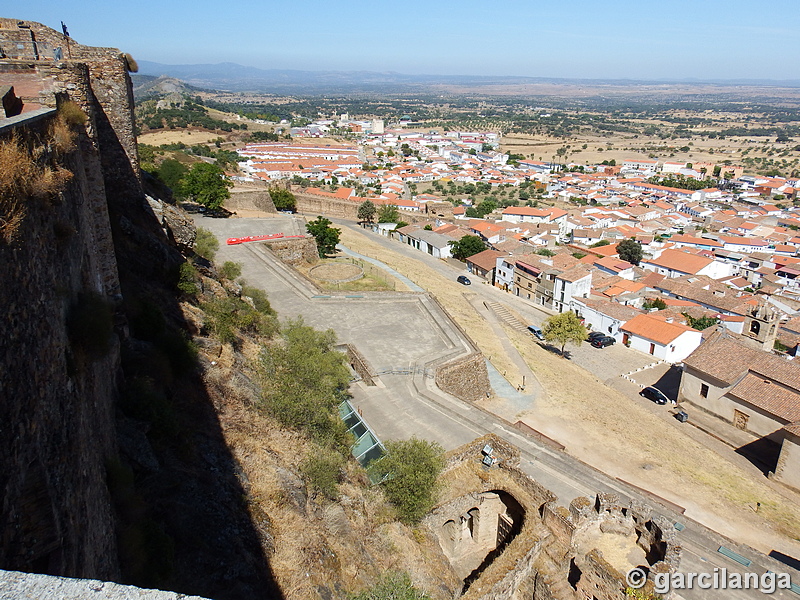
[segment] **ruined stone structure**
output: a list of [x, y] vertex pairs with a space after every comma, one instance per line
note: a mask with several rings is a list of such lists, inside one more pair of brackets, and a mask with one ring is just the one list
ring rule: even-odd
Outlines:
[[282, 261], [289, 265], [294, 266], [305, 264], [312, 264], [319, 260], [319, 255], [315, 239], [310, 236], [304, 238], [280, 239], [264, 242], [264, 245]]
[[[537, 600], [624, 600], [626, 587], [625, 572], [639, 566], [651, 577], [656, 573], [677, 571], [682, 548], [676, 543], [674, 527], [664, 517], [653, 517], [650, 508], [634, 501], [622, 502], [616, 495], [599, 493], [594, 501], [584, 497], [574, 499], [568, 510], [557, 505], [555, 496], [519, 470], [519, 454], [515, 447], [489, 434], [450, 453], [443, 478], [448, 494], [423, 522], [437, 538], [456, 575], [465, 582], [462, 599], [500, 600], [519, 595]], [[457, 496], [452, 490], [472, 489]]]
[[425, 204], [425, 211], [429, 218], [435, 218], [444, 219], [449, 221], [453, 220], [454, 216], [453, 211], [454, 207], [452, 203], [448, 202], [438, 202], [430, 201]]
[[485, 398], [491, 393], [491, 389], [488, 378], [488, 372], [485, 360], [482, 354], [476, 352], [450, 362], [437, 366], [435, 374], [435, 382], [440, 389], [460, 399], [473, 402]]

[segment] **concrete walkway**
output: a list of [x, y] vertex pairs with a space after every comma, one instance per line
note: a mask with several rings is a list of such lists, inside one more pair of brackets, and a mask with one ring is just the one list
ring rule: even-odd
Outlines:
[[425, 292], [425, 290], [403, 275], [387, 265], [376, 259], [355, 252], [346, 247], [341, 244], [337, 244], [336, 248], [349, 256], [351, 256], [370, 263], [376, 266], [390, 274], [408, 286], [411, 291], [418, 292]]

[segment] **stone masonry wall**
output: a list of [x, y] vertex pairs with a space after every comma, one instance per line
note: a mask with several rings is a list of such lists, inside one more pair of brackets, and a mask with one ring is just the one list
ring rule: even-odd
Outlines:
[[231, 191], [231, 198], [225, 201], [225, 207], [234, 212], [238, 210], [257, 210], [270, 213], [277, 213], [276, 209], [269, 193], [266, 189], [235, 189]]
[[[39, 160], [68, 169], [73, 176], [61, 193], [51, 197], [26, 200], [26, 213], [17, 242], [0, 245], [0, 302], [4, 317], [0, 322], [0, 398], [0, 488], [3, 498], [0, 516], [0, 567], [75, 577], [119, 578], [116, 539], [106, 476], [107, 462], [117, 454], [114, 414], [120, 358], [118, 337], [112, 333], [102, 347], [107, 330], [91, 318], [78, 329], [70, 324], [77, 309], [92, 294], [111, 309], [121, 299], [110, 206], [143, 208], [134, 125], [132, 88], [128, 74], [129, 59], [116, 49], [86, 47], [39, 23], [0, 18], [0, 47], [8, 47], [21, 35], [30, 40], [13, 59], [0, 59], [0, 83], [15, 86], [27, 107], [55, 107], [70, 99], [88, 116], [85, 126], [80, 126], [75, 149], [63, 155], [56, 154], [47, 140], [49, 121], [29, 124], [22, 118], [11, 131], [3, 130], [38, 151]], [[90, 350], [76, 340], [86, 331], [94, 331], [100, 345]]]
[[357, 212], [359, 204], [348, 200], [339, 200], [335, 198], [324, 197], [306, 193], [294, 189], [293, 192], [296, 198], [297, 212], [312, 215], [321, 215], [332, 218], [341, 218], [353, 220], [357, 220]]
[[488, 371], [483, 355], [479, 353], [472, 353], [466, 356], [437, 367], [435, 377], [436, 385], [443, 391], [465, 401], [474, 402], [486, 397], [491, 393], [491, 389], [488, 378]]
[[366, 385], [371, 386], [375, 385], [374, 379], [376, 375], [374, 371], [366, 360], [356, 347], [351, 344], [345, 344], [349, 363], [353, 369], [362, 379]]
[[[0, 325], [0, 399], [0, 485], [3, 501], [0, 511], [0, 567], [79, 577], [117, 577], [116, 544], [105, 471], [106, 461], [116, 453], [113, 406], [119, 362], [119, 347], [113, 335], [104, 351], [89, 355], [68, 338], [68, 322], [79, 295], [92, 291], [102, 297], [118, 287], [116, 272], [103, 253], [108, 251], [108, 223], [98, 232], [97, 192], [93, 182], [102, 175], [92, 156], [79, 151], [88, 142], [81, 138], [78, 149], [57, 160], [74, 174], [64, 191], [52, 198], [28, 199], [18, 241], [0, 245], [0, 304], [4, 313]], [[46, 148], [48, 122], [34, 128], [19, 126], [14, 134], [33, 148]]]
[[313, 264], [319, 260], [319, 255], [315, 239], [311, 236], [303, 238], [297, 238], [285, 240], [277, 240], [264, 242], [265, 246], [277, 256], [282, 261], [289, 265], [294, 266], [305, 264]]

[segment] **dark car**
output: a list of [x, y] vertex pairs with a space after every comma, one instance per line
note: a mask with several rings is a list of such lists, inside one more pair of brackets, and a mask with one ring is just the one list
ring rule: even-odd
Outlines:
[[599, 331], [592, 331], [588, 333], [587, 340], [590, 342], [594, 341], [594, 340], [599, 338], [606, 337], [606, 334], [603, 333]]
[[616, 339], [610, 336], [603, 335], [605, 336], [595, 338], [591, 342], [591, 346], [598, 348], [604, 348], [608, 346], [612, 345], [616, 343]]
[[471, 283], [470, 279], [467, 277], [463, 275], [459, 276], [458, 275], [457, 281], [462, 284], [465, 285], [470, 285]]
[[648, 386], [641, 390], [640, 395], [660, 405], [665, 405], [669, 400], [665, 394], [658, 389], [652, 386]]

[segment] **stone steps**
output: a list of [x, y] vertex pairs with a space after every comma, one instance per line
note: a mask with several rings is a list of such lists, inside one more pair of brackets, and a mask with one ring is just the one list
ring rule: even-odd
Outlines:
[[490, 310], [500, 319], [512, 328], [523, 333], [527, 332], [527, 328], [525, 324], [521, 322], [501, 303], [492, 301], [484, 301], [484, 305]]

